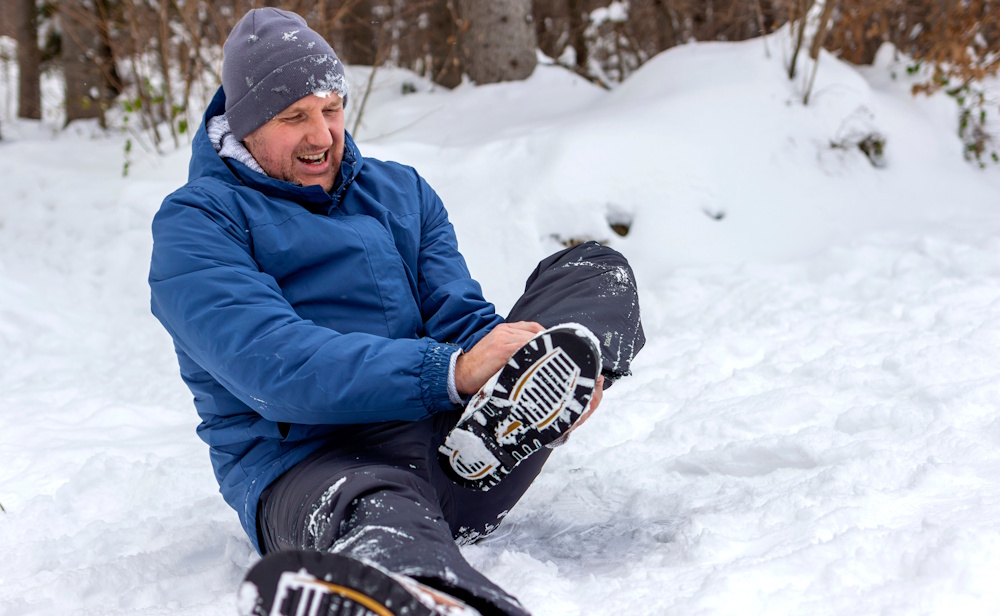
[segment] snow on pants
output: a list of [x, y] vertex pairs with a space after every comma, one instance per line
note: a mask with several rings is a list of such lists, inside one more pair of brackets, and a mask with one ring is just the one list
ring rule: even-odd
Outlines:
[[[527, 615], [519, 602], [469, 565], [460, 553], [459, 544], [475, 541], [493, 531], [539, 473], [551, 450], [544, 448], [518, 465], [501, 483], [486, 492], [466, 489], [451, 482], [440, 468], [436, 452], [462, 412], [452, 410], [418, 422], [393, 422], [345, 427], [329, 445], [289, 470], [264, 491], [257, 516], [263, 553], [300, 548], [336, 552], [378, 564], [391, 571], [404, 574], [463, 599], [485, 615]], [[601, 341], [607, 383], [629, 373], [631, 359], [644, 343], [633, 273], [622, 255], [593, 241], [560, 252], [542, 261], [529, 278], [524, 295], [513, 308], [507, 321], [534, 320], [547, 327], [572, 320], [590, 328]]]

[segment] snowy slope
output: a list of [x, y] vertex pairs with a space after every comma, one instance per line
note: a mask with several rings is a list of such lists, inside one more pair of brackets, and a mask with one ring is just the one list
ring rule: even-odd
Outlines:
[[[610, 389], [599, 413], [552, 457], [548, 469], [490, 541], [464, 549], [469, 559], [538, 614], [994, 614], [1000, 612], [1000, 403], [1000, 168], [980, 170], [962, 161], [952, 100], [910, 98], [904, 71], [885, 53], [876, 67], [859, 70], [823, 56], [812, 105], [798, 103], [801, 83], [784, 77], [777, 38], [767, 58], [762, 42], [690, 45], [660, 55], [612, 93], [552, 67], [540, 67], [527, 82], [442, 91], [405, 72], [382, 70], [357, 135], [364, 154], [415, 164], [445, 199], [471, 268], [502, 311], [511, 306], [534, 262], [560, 246], [554, 236], [604, 239], [631, 258], [638, 277], [648, 344], [635, 363], [635, 375]], [[36, 124], [3, 117], [0, 168], [0, 502], [0, 614], [211, 615], [234, 613], [234, 588], [256, 556], [217, 490], [189, 396], [178, 376], [170, 340], [148, 312], [149, 223], [161, 199], [185, 180], [187, 153], [140, 157], [121, 179], [123, 137], [82, 125], [57, 134], [53, 117]], [[831, 149], [828, 143], [856, 130], [877, 130], [887, 138], [886, 167], [876, 170], [860, 152]], [[620, 238], [608, 228], [608, 218], [632, 218], [632, 232]], [[354, 68], [357, 95], [367, 72]], [[416, 85], [417, 94], [401, 95], [403, 81]]]

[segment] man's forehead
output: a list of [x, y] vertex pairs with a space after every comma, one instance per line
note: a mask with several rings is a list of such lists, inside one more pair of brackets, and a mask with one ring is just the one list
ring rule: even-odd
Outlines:
[[331, 91], [318, 91], [307, 95], [290, 105], [285, 109], [285, 113], [292, 111], [317, 107], [323, 107], [334, 106], [342, 101], [341, 97], [335, 92]]

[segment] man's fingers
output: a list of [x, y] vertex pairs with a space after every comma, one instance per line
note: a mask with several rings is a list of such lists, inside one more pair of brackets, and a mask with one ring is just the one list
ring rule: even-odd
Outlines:
[[455, 372], [456, 386], [461, 394], [466, 395], [474, 393], [495, 373], [502, 368], [514, 353], [544, 328], [536, 322], [522, 321], [500, 324], [492, 330], [466, 353], [459, 357]]
[[545, 330], [539, 324], [530, 322], [518, 322], [500, 325], [481, 341], [494, 357], [501, 365], [507, 361], [513, 353], [535, 336], [538, 332]]
[[603, 393], [604, 375], [599, 375], [590, 401], [586, 410], [576, 422], [566, 432], [567, 435], [587, 421], [590, 417], [597, 409], [603, 397]]
[[521, 321], [506, 323], [511, 328], [526, 331], [535, 334], [542, 332], [545, 328], [537, 322], [527, 321]]
[[604, 374], [598, 376], [589, 406], [591, 413], [597, 409], [603, 397]]

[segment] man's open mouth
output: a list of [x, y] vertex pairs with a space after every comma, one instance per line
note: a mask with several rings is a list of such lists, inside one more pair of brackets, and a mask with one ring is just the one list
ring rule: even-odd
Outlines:
[[297, 156], [298, 159], [306, 164], [316, 165], [317, 164], [321, 164], [325, 162], [328, 156], [329, 150], [327, 150], [319, 154], [308, 156]]

